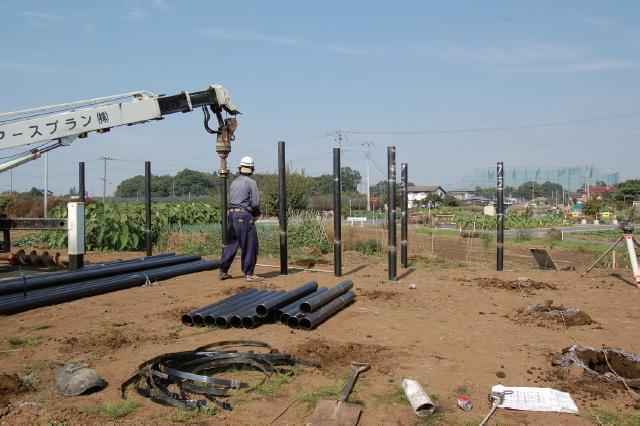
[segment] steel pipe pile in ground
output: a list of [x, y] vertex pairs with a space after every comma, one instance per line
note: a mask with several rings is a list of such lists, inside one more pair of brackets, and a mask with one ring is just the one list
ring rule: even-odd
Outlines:
[[268, 302], [260, 304], [256, 307], [256, 314], [261, 317], [267, 317], [270, 311], [286, 305], [293, 301], [311, 293], [317, 289], [318, 285], [316, 281], [309, 281], [309, 282], [291, 291], [284, 293], [279, 297], [268, 301]]
[[21, 294], [13, 294], [0, 297], [0, 315], [11, 314], [39, 307], [56, 304], [68, 301], [142, 285], [146, 283], [170, 278], [181, 275], [220, 268], [220, 261], [198, 260], [192, 262], [151, 269], [104, 278], [78, 282], [59, 287], [48, 288], [31, 291], [25, 295]]
[[314, 328], [319, 324], [351, 302], [355, 299], [355, 294], [352, 290], [336, 298], [311, 314], [304, 317], [299, 320], [299, 327], [304, 330], [310, 330]]
[[335, 287], [312, 298], [302, 302], [299, 306], [300, 313], [309, 314], [318, 309], [322, 306], [328, 303], [332, 300], [341, 295], [353, 287], [353, 282], [350, 280], [346, 280], [339, 284]]
[[0, 282], [0, 295], [16, 293], [22, 293], [33, 290], [62, 285], [67, 285], [70, 283], [105, 277], [143, 270], [183, 263], [191, 262], [202, 259], [199, 255], [185, 255], [181, 256], [169, 255], [159, 255], [161, 256], [147, 257], [138, 259], [102, 264], [90, 267], [86, 267], [76, 271], [61, 271], [14, 279]]

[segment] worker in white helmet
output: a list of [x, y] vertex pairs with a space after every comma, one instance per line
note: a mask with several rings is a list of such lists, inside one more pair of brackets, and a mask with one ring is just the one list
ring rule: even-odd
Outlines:
[[254, 171], [255, 165], [252, 157], [246, 156], [241, 159], [239, 169], [239, 176], [234, 179], [229, 188], [228, 211], [228, 242], [224, 249], [221, 261], [222, 265], [219, 273], [222, 280], [231, 278], [228, 272], [238, 250], [242, 250], [241, 265], [246, 281], [251, 282], [261, 281], [265, 279], [254, 274], [259, 248], [255, 222], [260, 215], [260, 196], [256, 182], [251, 177]]

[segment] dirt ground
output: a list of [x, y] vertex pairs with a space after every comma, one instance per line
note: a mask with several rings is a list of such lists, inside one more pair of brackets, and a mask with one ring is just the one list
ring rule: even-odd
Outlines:
[[[219, 281], [215, 270], [171, 279], [152, 286], [129, 289], [0, 318], [0, 424], [103, 424], [111, 422], [91, 408], [101, 402], [120, 402], [118, 387], [145, 360], [167, 352], [187, 350], [216, 341], [235, 339], [261, 340], [286, 353], [322, 362], [322, 369], [306, 368], [268, 394], [248, 394], [236, 399], [233, 411], [180, 419], [174, 408], [161, 405], [130, 392], [129, 399], [139, 403], [138, 408], [113, 424], [165, 424], [179, 419], [194, 424], [269, 424], [292, 404], [274, 424], [305, 424], [310, 408], [298, 397], [330, 387], [341, 388], [352, 360], [372, 362], [372, 369], [362, 375], [351, 399], [363, 404], [362, 424], [478, 424], [490, 408], [487, 395], [493, 385], [550, 387], [570, 391], [582, 414], [578, 415], [497, 411], [491, 424], [590, 424], [599, 422], [603, 411], [639, 415], [622, 386], [601, 382], [578, 373], [558, 374], [551, 365], [552, 358], [571, 344], [618, 348], [634, 354], [640, 353], [639, 290], [628, 283], [631, 278], [600, 269], [581, 279], [577, 271], [544, 271], [506, 260], [505, 271], [498, 273], [487, 263], [474, 263], [464, 266], [451, 262], [432, 262], [419, 257], [407, 270], [399, 268], [400, 282], [386, 282], [385, 260], [346, 253], [344, 263], [344, 278], [353, 279], [357, 300], [311, 332], [292, 330], [280, 324], [268, 324], [252, 330], [191, 328], [181, 325], [180, 314], [230, 295], [246, 285], [241, 278]], [[57, 368], [56, 361], [86, 362], [109, 383], [100, 392], [71, 398], [54, 394], [51, 384]], [[575, 307], [593, 319], [591, 324], [566, 327], [558, 321], [520, 320], [527, 306]], [[401, 380], [406, 377], [417, 379], [435, 401], [437, 413], [420, 422], [401, 395]], [[267, 288], [290, 289], [311, 279], [329, 287], [342, 281], [329, 273], [293, 271], [289, 276], [278, 276], [278, 270], [259, 267], [257, 273], [267, 276]], [[456, 407], [456, 396], [466, 394], [475, 402], [473, 410], [465, 413]], [[139, 256], [133, 253], [87, 255], [90, 261]], [[260, 263], [277, 264], [273, 259], [261, 259]], [[240, 276], [236, 263], [230, 273]]]

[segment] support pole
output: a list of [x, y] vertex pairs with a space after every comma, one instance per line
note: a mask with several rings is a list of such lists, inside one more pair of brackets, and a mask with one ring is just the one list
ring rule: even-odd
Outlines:
[[145, 202], [146, 224], [145, 236], [146, 252], [147, 257], [152, 255], [152, 226], [151, 222], [152, 218], [151, 211], [151, 165], [150, 161], [145, 161]]
[[401, 166], [402, 194], [401, 217], [401, 265], [404, 269], [408, 267], [408, 191], [408, 167], [407, 163], [402, 163]]
[[84, 240], [85, 238], [84, 221], [85, 185], [85, 162], [79, 162], [79, 183], [78, 188], [79, 202], [75, 204], [82, 205], [82, 208], [76, 208], [76, 219], [82, 219], [80, 220], [76, 220], [77, 231], [76, 240], [82, 240], [82, 251], [73, 255], [70, 251], [79, 251], [76, 246], [76, 250], [69, 250], [69, 264], [68, 266], [69, 270], [76, 270], [84, 267]]
[[497, 271], [503, 271], [504, 242], [504, 210], [503, 187], [503, 162], [497, 162], [497, 193], [496, 197], [497, 199], [497, 254], [496, 265]]
[[389, 281], [396, 281], [397, 277], [397, 250], [396, 245], [397, 241], [396, 236], [396, 169], [395, 146], [390, 146], [387, 148], [388, 164], [388, 222], [388, 260], [389, 262], [388, 267]]
[[286, 172], [285, 149], [285, 141], [278, 141], [278, 162], [279, 184], [279, 214], [278, 212], [280, 231], [280, 274], [284, 275], [288, 275], [288, 257], [287, 226], [287, 210], [286, 187]]
[[341, 157], [341, 152], [340, 148], [333, 148], [333, 167], [334, 189], [334, 275], [338, 277], [342, 276], [341, 253], [341, 167], [340, 163]]
[[228, 194], [227, 196], [228, 188], [228, 169], [225, 173], [220, 173], [220, 186], [221, 192], [220, 196], [221, 228], [222, 253], [224, 253], [224, 250], [228, 243]]

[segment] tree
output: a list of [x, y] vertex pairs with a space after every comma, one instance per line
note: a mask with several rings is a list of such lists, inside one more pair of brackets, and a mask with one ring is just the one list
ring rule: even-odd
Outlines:
[[596, 197], [592, 197], [583, 204], [583, 211], [585, 216], [594, 217], [598, 214], [603, 206], [603, 202]]
[[453, 196], [449, 194], [447, 194], [443, 197], [442, 201], [445, 206], [453, 207], [454, 206], [458, 206], [460, 201]]
[[640, 195], [640, 179], [631, 179], [618, 184], [616, 188], [615, 198], [619, 201], [626, 202], [631, 202], [637, 199]]
[[361, 182], [362, 178], [360, 172], [349, 167], [341, 167], [341, 175], [342, 191], [346, 193], [351, 192], [357, 192], [357, 189]]
[[[312, 190], [312, 186], [307, 178], [297, 173], [287, 173], [286, 177], [287, 181], [287, 209], [288, 213], [304, 210], [308, 207], [309, 200]], [[261, 193], [261, 208], [263, 212], [268, 215], [276, 215], [279, 207], [279, 187], [278, 176], [274, 174], [257, 174], [253, 176]]]
[[[213, 195], [219, 185], [219, 180], [216, 175], [192, 170], [188, 169], [184, 169], [173, 177], [168, 175], [162, 175], [160, 176], [152, 175], [151, 182], [152, 196], [165, 197], [174, 195], [181, 196], [191, 195], [195, 196], [208, 195]], [[145, 194], [145, 179], [143, 175], [139, 175], [123, 180], [117, 187], [114, 194], [119, 197], [134, 197]]]

